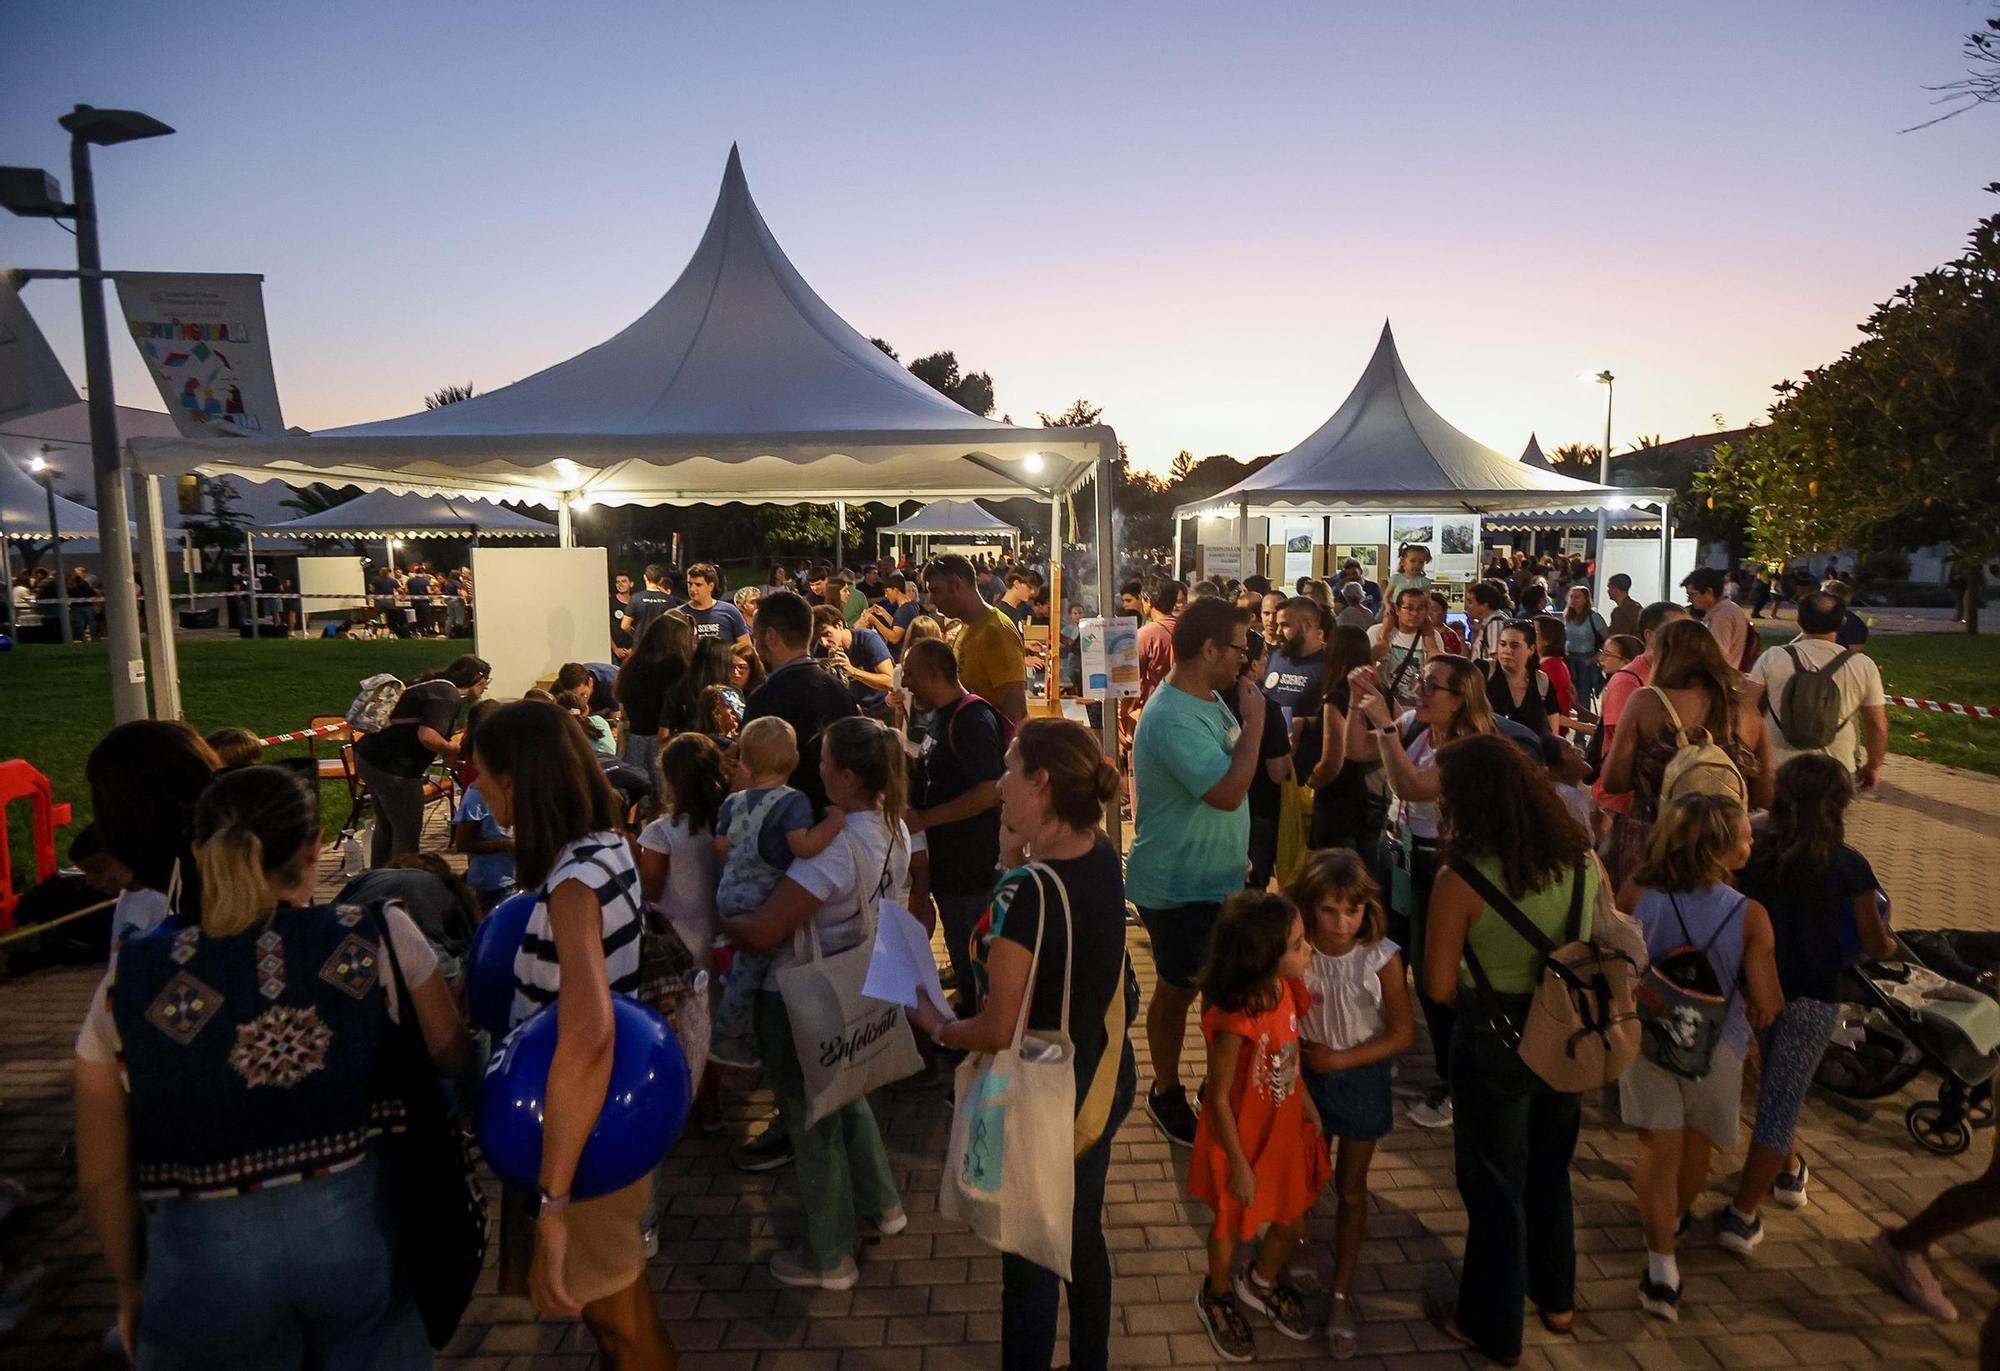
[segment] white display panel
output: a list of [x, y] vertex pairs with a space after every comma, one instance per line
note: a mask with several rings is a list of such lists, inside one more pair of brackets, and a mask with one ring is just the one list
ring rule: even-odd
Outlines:
[[611, 663], [608, 556], [605, 548], [507, 548], [480, 546], [472, 548], [476, 652], [492, 666], [491, 697], [499, 699], [516, 699], [540, 679], [554, 674], [565, 662]]
[[1697, 540], [1690, 538], [1672, 538], [1670, 551], [1671, 571], [1666, 587], [1661, 585], [1659, 541], [1655, 538], [1608, 538], [1603, 567], [1604, 579], [1621, 572], [1632, 578], [1631, 594], [1641, 605], [1664, 599], [1680, 602], [1683, 598], [1678, 588], [1680, 582], [1697, 564]]
[[[363, 559], [358, 556], [302, 556], [297, 559], [297, 587], [303, 600], [304, 612], [308, 615], [369, 607], [371, 602], [366, 598]], [[317, 596], [329, 596], [338, 598], [313, 598]]]

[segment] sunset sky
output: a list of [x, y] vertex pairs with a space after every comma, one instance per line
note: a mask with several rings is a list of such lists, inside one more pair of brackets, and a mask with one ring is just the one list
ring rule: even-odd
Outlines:
[[[2000, 173], [2000, 109], [1903, 134], [1936, 112], [1925, 89], [1961, 73], [1960, 41], [1992, 8], [1959, 0], [1822, 3], [1428, 5], [1136, 3], [953, 5], [388, 4], [147, 6], [0, 1], [0, 162], [68, 169], [56, 116], [78, 101], [141, 109], [177, 127], [176, 137], [98, 152], [105, 260], [110, 268], [262, 272], [286, 421], [313, 429], [407, 412], [447, 382], [494, 389], [610, 337], [666, 290], [700, 236], [733, 140], [767, 221], [805, 277], [850, 323], [913, 356], [944, 347], [995, 378], [999, 408], [1023, 422], [1087, 396], [1144, 465], [1163, 468], [1178, 449], [1245, 456], [1290, 448], [1341, 402], [1389, 317], [1415, 381], [1446, 418], [1502, 452], [1602, 436], [1603, 392], [1576, 375], [1608, 367], [1618, 375], [1615, 446], [1757, 418], [1775, 382], [1839, 355], [1870, 308], [1907, 278], [1956, 254]], [[73, 265], [73, 240], [47, 221], [0, 217], [0, 266]], [[37, 283], [24, 296], [79, 382], [82, 374], [74, 290]], [[120, 400], [160, 408], [132, 347], [114, 337]]]

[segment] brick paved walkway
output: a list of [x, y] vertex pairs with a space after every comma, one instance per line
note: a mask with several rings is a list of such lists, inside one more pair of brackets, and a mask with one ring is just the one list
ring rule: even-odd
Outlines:
[[[1971, 1234], [1950, 1244], [1938, 1272], [1970, 1319], [1936, 1326], [1883, 1288], [1865, 1248], [1881, 1216], [1911, 1214], [1939, 1190], [1984, 1166], [1991, 1134], [1957, 1160], [1920, 1153], [1901, 1124], [1914, 1090], [1870, 1107], [1814, 1097], [1801, 1124], [1800, 1144], [1815, 1166], [1811, 1206], [1795, 1214], [1767, 1211], [1768, 1238], [1749, 1264], [1709, 1245], [1684, 1248], [1685, 1301], [1679, 1325], [1649, 1321], [1635, 1307], [1641, 1243], [1629, 1187], [1635, 1140], [1590, 1102], [1575, 1167], [1580, 1308], [1575, 1339], [1553, 1339], [1530, 1318], [1526, 1367], [1972, 1366], [1977, 1320], [1995, 1296], [1980, 1267], [2000, 1260], [2000, 1230]], [[688, 1137], [673, 1154], [660, 1253], [649, 1274], [688, 1371], [940, 1371], [998, 1366], [999, 1259], [934, 1212], [947, 1117], [939, 1091], [886, 1091], [876, 1102], [912, 1221], [908, 1232], [870, 1247], [855, 1291], [802, 1293], [775, 1287], [762, 1263], [801, 1224], [790, 1174], [743, 1176], [727, 1163], [733, 1136], [761, 1126], [769, 1104], [760, 1096], [731, 1100], [731, 1130], [720, 1138]], [[70, 1043], [94, 974], [76, 970], [41, 973], [0, 987], [0, 1171], [29, 1185], [34, 1206], [0, 1235], [6, 1265], [52, 1264], [58, 1294], [11, 1345], [0, 1345], [0, 1368], [96, 1367], [113, 1297], [72, 1194], [67, 1087]], [[1138, 1113], [1120, 1131], [1108, 1184], [1106, 1226], [1116, 1272], [1115, 1367], [1216, 1365], [1193, 1311], [1207, 1212], [1181, 1197], [1181, 1158]], [[1482, 1366], [1434, 1334], [1420, 1314], [1422, 1288], [1447, 1282], [1465, 1230], [1453, 1183], [1450, 1137], [1400, 1124], [1380, 1148], [1372, 1177], [1373, 1212], [1356, 1294], [1364, 1321], [1358, 1368]], [[1989, 901], [1974, 907], [1973, 881], [2000, 855], [2000, 783], [1892, 757], [1883, 794], [1860, 809], [1855, 836], [1896, 895], [1899, 923], [2000, 925]], [[526, 1304], [482, 1294], [440, 1364], [474, 1371], [593, 1367], [588, 1337], [577, 1324], [539, 1324]], [[1294, 1344], [1262, 1330], [1259, 1359], [1328, 1361], [1325, 1343]], [[1705, 1209], [1721, 1203], [1739, 1157], [1723, 1156]], [[1401, 1065], [1405, 1083], [1429, 1079], [1421, 1044]], [[1152, 969], [1143, 938], [1133, 938], [1143, 983]]]

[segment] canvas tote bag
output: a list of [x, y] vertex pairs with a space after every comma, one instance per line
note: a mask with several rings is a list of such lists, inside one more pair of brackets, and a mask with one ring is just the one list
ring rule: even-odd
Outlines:
[[[858, 892], [864, 937], [855, 948], [828, 957], [822, 951], [816, 914], [792, 937], [796, 961], [776, 972], [776, 984], [787, 1011], [804, 1081], [809, 1127], [878, 1088], [918, 1073], [923, 1064], [902, 1007], [862, 995], [874, 944], [879, 901], [887, 878], [889, 854], [885, 854], [882, 871], [876, 882]], [[853, 857], [857, 883], [866, 879], [859, 840], [849, 831], [844, 834]]]
[[[964, 1221], [990, 1247], [1025, 1258], [1070, 1280], [1076, 1154], [1074, 1048], [1068, 1033], [1072, 974], [1065, 974], [1060, 1031], [1029, 1036], [1026, 1027], [1041, 952], [1054, 908], [1062, 908], [1066, 948], [1073, 949], [1070, 902], [1063, 882], [1042, 863], [1027, 868], [1038, 884], [1042, 916], [1012, 1043], [995, 1054], [970, 1054], [955, 1073], [956, 1101], [940, 1196], [940, 1213]], [[1065, 956], [1066, 972], [1073, 972], [1073, 956]]]

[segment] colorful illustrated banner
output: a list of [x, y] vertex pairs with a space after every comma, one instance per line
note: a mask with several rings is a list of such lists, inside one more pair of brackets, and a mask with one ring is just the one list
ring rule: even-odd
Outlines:
[[277, 436], [284, 432], [262, 302], [261, 276], [228, 274], [145, 274], [120, 272], [117, 277], [119, 299], [131, 333], [182, 435], [188, 437]]
[[1137, 698], [1139, 691], [1138, 620], [1129, 616], [1104, 618], [1092, 617], [1079, 621], [1079, 638], [1084, 694], [1097, 698]]
[[78, 393], [12, 284], [0, 279], [0, 421], [13, 420], [80, 402]]

